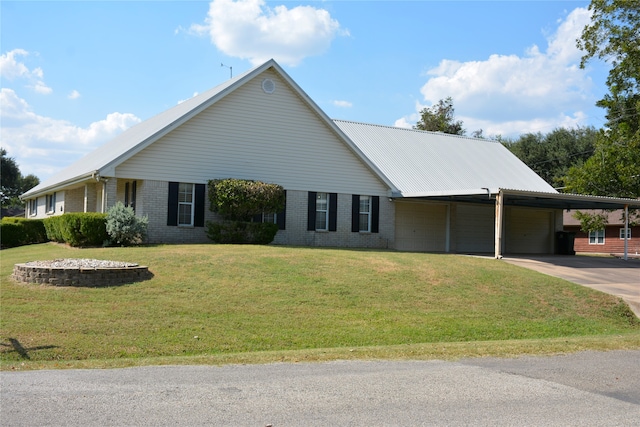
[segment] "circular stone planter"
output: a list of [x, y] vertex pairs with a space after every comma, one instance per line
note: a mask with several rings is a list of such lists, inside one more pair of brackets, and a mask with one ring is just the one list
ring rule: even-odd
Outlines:
[[57, 286], [98, 287], [113, 286], [149, 280], [153, 275], [146, 266], [141, 266], [137, 264], [102, 260], [78, 259], [58, 259], [47, 261], [36, 261], [19, 264], [15, 264], [12, 277], [16, 280], [21, 282], [52, 285]]

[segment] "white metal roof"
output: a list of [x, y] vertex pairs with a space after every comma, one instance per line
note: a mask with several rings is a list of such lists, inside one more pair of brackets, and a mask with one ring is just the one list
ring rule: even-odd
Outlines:
[[336, 120], [336, 124], [393, 184], [403, 197], [418, 197], [496, 193], [502, 188], [549, 193], [558, 193], [554, 189], [500, 143], [491, 141], [457, 136], [440, 133]]

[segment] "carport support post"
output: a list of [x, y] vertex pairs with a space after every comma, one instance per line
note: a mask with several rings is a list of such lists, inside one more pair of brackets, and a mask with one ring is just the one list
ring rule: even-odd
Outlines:
[[629, 229], [628, 208], [628, 204], [626, 204], [624, 210], [624, 216], [625, 220], [624, 227], [624, 256], [623, 258], [625, 261], [628, 260], [628, 241]]
[[496, 196], [496, 202], [495, 225], [495, 259], [502, 259], [502, 248], [503, 226], [504, 199], [504, 197], [502, 190], [499, 190]]

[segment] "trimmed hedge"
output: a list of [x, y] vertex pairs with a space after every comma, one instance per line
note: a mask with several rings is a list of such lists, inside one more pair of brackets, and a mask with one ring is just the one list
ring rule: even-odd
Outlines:
[[0, 224], [0, 244], [2, 248], [7, 248], [20, 246], [29, 244], [42, 243], [48, 241], [43, 220], [37, 219], [15, 218], [3, 218]]
[[99, 213], [66, 213], [59, 216], [53, 216], [45, 219], [44, 224], [48, 238], [53, 241], [81, 247], [90, 246], [102, 246], [108, 238], [106, 227], [106, 221], [107, 215]]
[[278, 225], [271, 223], [256, 223], [240, 221], [224, 221], [219, 223], [207, 222], [207, 236], [216, 243], [227, 244], [268, 244], [272, 242], [278, 230]]
[[285, 192], [283, 186], [257, 181], [230, 178], [219, 180], [212, 180], [208, 182], [210, 210], [221, 215], [225, 220], [240, 221], [250, 221], [254, 215], [261, 214], [265, 212], [270, 213], [280, 212], [284, 208], [285, 200]]

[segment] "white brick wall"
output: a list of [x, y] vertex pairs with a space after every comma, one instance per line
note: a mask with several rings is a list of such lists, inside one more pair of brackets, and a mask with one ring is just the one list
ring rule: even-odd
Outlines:
[[[305, 246], [361, 247], [370, 248], [392, 248], [394, 243], [394, 219], [395, 212], [394, 205], [385, 197], [380, 197], [380, 214], [379, 233], [367, 233], [351, 232], [351, 194], [338, 194], [338, 206], [337, 231], [333, 232], [307, 231], [307, 213], [308, 193], [301, 191], [287, 191], [286, 230], [279, 230], [273, 244]], [[168, 183], [163, 181], [138, 181], [137, 205], [136, 214], [147, 215], [149, 219], [148, 236], [149, 243], [206, 243], [211, 242], [206, 235], [206, 227], [187, 227], [167, 226]], [[205, 221], [214, 221], [218, 217], [208, 209], [209, 203], [206, 198]]]

